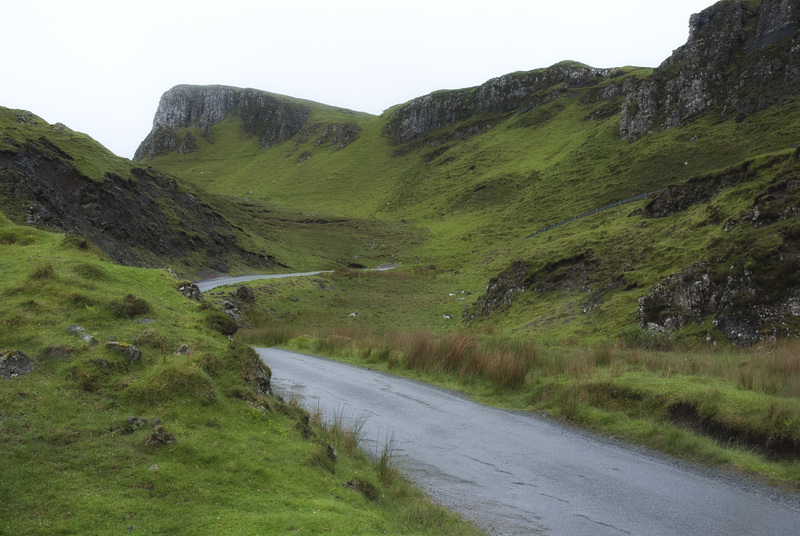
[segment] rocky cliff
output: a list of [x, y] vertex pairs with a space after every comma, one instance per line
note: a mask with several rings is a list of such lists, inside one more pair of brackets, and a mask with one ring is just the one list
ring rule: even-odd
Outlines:
[[257, 138], [262, 148], [270, 147], [299, 133], [310, 113], [309, 107], [295, 101], [253, 89], [243, 89], [224, 86], [200, 86], [178, 85], [163, 94], [154, 118], [152, 129], [135, 153], [134, 161], [149, 160], [158, 155], [180, 149], [182, 153], [196, 150], [194, 135], [179, 136], [180, 129], [189, 127], [198, 128], [203, 136], [209, 139], [213, 138], [212, 127], [233, 114], [240, 116], [243, 122], [242, 127], [248, 136]]
[[724, 119], [744, 120], [749, 113], [767, 108], [800, 92], [800, 0], [764, 0], [760, 3], [744, 0], [724, 0], [690, 17], [690, 35], [686, 44], [679, 48], [647, 78], [623, 77], [618, 81], [612, 79], [621, 73], [615, 69], [596, 69], [572, 62], [564, 62], [545, 69], [522, 73], [514, 73], [491, 80], [478, 87], [453, 91], [440, 91], [415, 99], [391, 112], [385, 132], [396, 145], [419, 139], [438, 129], [482, 117], [489, 118], [508, 113], [522, 113], [563, 96], [579, 94], [584, 101], [604, 101], [612, 106], [620, 95], [625, 101], [613, 111], [620, 114], [620, 137], [633, 140], [652, 130], [686, 124], [704, 112], [715, 110]]
[[598, 81], [610, 76], [615, 70], [597, 69], [572, 62], [563, 62], [546, 69], [506, 75], [489, 81], [479, 87], [452, 91], [440, 91], [412, 100], [390, 114], [385, 130], [386, 135], [396, 144], [405, 143], [421, 138], [431, 131], [482, 116], [495, 117], [512, 112], [522, 113], [554, 100], [572, 90], [594, 86]]
[[[60, 139], [72, 133], [62, 125], [53, 126], [30, 114], [21, 114], [15, 119], [39, 137], [28, 138], [5, 123], [0, 158], [0, 200], [6, 215], [22, 223], [69, 232], [87, 238], [118, 264], [155, 267], [179, 265], [192, 269], [206, 268], [226, 272], [232, 263], [267, 268], [275, 264], [274, 259], [242, 248], [235, 228], [198, 196], [180, 185], [176, 180], [153, 169], [135, 165], [123, 159], [115, 159], [100, 177], [89, 177], [79, 163], [86, 158], [59, 147]], [[0, 120], [13, 117], [12, 111], [0, 108]]]
[[635, 139], [652, 130], [687, 124], [703, 112], [714, 111], [724, 120], [744, 121], [751, 112], [765, 109], [797, 94], [800, 90], [800, 0], [764, 0], [759, 3], [743, 0], [725, 0], [712, 6], [690, 18], [690, 33], [687, 43], [678, 49], [645, 80], [627, 80], [622, 89], [626, 101], [621, 109], [620, 134], [623, 139]]

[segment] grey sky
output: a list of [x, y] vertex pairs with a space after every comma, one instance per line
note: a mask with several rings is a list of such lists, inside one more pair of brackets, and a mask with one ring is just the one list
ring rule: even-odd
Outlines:
[[689, 16], [713, 4], [713, 0], [557, 0], [405, 0], [401, 3], [376, 0], [209, 1], [205, 0], [28, 0], [3, 6], [3, 30], [6, 64], [0, 90], [0, 106], [30, 110], [51, 123], [61, 122], [75, 130], [85, 132], [117, 154], [129, 158], [149, 131], [161, 93], [178, 84], [219, 84], [259, 89], [377, 114], [391, 106], [440, 89], [468, 88], [505, 73], [543, 68], [567, 59], [602, 68], [629, 65], [656, 66], [687, 40]]

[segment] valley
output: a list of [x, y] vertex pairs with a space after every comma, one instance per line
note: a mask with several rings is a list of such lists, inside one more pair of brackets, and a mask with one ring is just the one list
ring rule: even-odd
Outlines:
[[[38, 534], [137, 531], [148, 533], [200, 532], [216, 526], [241, 535], [294, 531], [346, 533], [357, 517], [361, 533], [467, 534], [476, 529], [432, 502], [391, 468], [390, 459], [358, 450], [359, 430], [328, 426], [290, 394], [273, 392], [268, 369], [250, 347], [281, 346], [439, 385], [499, 408], [542, 413], [595, 432], [797, 493], [800, 444], [800, 128], [800, 3], [793, 0], [724, 0], [691, 17], [689, 39], [658, 67], [597, 68], [572, 61], [501, 76], [475, 87], [432, 92], [373, 115], [255, 89], [216, 85], [179, 85], [165, 91], [148, 134], [132, 160], [117, 157], [87, 135], [24, 110], [0, 109], [0, 443], [9, 460], [0, 471], [0, 532]], [[225, 276], [245, 278], [232, 285], [186, 291], [196, 282]], [[252, 273], [282, 276], [252, 281]], [[159, 444], [168, 430], [176, 441]]]

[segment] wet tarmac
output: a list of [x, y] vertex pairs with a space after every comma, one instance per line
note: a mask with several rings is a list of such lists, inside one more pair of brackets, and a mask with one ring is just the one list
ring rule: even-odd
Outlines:
[[276, 349], [256, 349], [272, 371], [273, 388], [296, 395], [309, 410], [320, 409], [324, 415], [362, 423], [365, 437], [364, 450], [377, 455], [390, 440], [403, 472], [436, 501], [456, 511], [492, 535], [542, 534], [571, 536], [640, 535], [650, 536], [775, 535], [800, 535], [800, 498], [729, 474], [678, 461], [644, 449], [600, 437], [534, 414], [489, 408], [459, 394], [414, 381], [329, 360]]

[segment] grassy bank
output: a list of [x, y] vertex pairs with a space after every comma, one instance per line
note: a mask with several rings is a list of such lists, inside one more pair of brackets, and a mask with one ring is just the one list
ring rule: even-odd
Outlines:
[[642, 444], [669, 454], [709, 465], [731, 467], [791, 488], [800, 489], [800, 466], [796, 461], [800, 453], [800, 345], [789, 342], [747, 351], [734, 349], [662, 350], [632, 347], [621, 344], [602, 344], [591, 346], [544, 346], [528, 340], [464, 333], [377, 333], [364, 329], [298, 330], [286, 325], [247, 330], [238, 337], [249, 344], [278, 344], [305, 352], [322, 354], [369, 367], [417, 378], [469, 393], [478, 400], [498, 407], [543, 411], [598, 432]]
[[[379, 533], [396, 534], [462, 534], [476, 532], [452, 514], [432, 503], [393, 470], [390, 457], [373, 452], [375, 461], [349, 443], [336, 439], [349, 429], [328, 430], [290, 402], [261, 391], [260, 372], [252, 350], [222, 335], [227, 326], [213, 308], [191, 301], [178, 293], [179, 282], [166, 270], [131, 269], [110, 264], [94, 247], [77, 238], [13, 225], [0, 215], [0, 353], [18, 349], [32, 360], [34, 371], [11, 378], [0, 378], [0, 450], [5, 456], [0, 468], [0, 534], [177, 534]], [[142, 353], [137, 359], [116, 353], [107, 342], [115, 342], [122, 351], [137, 347]], [[81, 325], [94, 339], [83, 339], [67, 330], [70, 325]]]

